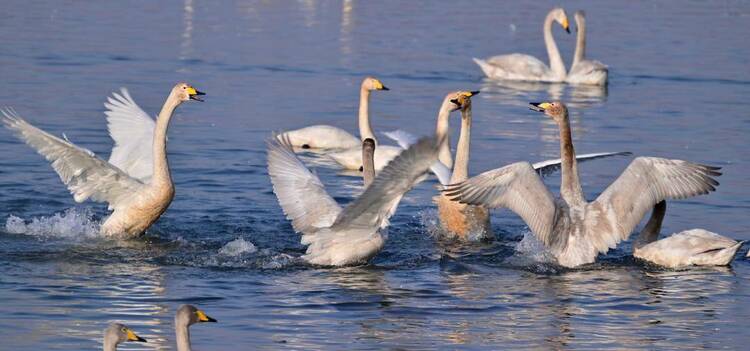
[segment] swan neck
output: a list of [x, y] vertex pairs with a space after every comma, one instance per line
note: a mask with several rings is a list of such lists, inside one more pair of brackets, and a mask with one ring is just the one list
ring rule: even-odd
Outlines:
[[377, 142], [371, 127], [369, 116], [369, 108], [370, 90], [366, 89], [365, 87], [361, 87], [360, 92], [360, 102], [359, 107], [358, 122], [361, 141], [363, 141], [368, 138], [371, 138]]
[[117, 345], [116, 340], [114, 340], [106, 335], [105, 335], [103, 343], [103, 351], [116, 351], [117, 347]]
[[370, 144], [370, 145], [365, 144], [362, 149], [363, 169], [364, 187], [367, 188], [373, 181], [375, 177], [374, 156], [374, 145]]
[[552, 34], [552, 27], [554, 20], [554, 15], [551, 11], [547, 16], [544, 23], [544, 39], [549, 59], [550, 68], [555, 78], [562, 80], [566, 75], [565, 66], [558, 48]]
[[177, 345], [177, 351], [191, 351], [190, 338], [189, 330], [187, 325], [179, 324], [175, 324], [175, 329]]
[[638, 237], [634, 243], [634, 248], [638, 249], [652, 242], [656, 241], [660, 233], [662, 224], [666, 209], [666, 201], [663, 200], [655, 205], [652, 211], [652, 215], [647, 223], [641, 231]]
[[435, 134], [438, 139], [442, 141], [439, 147], [439, 152], [438, 157], [439, 161], [449, 168], [453, 167], [453, 161], [450, 149], [449, 134], [450, 125], [449, 127], [449, 121], [451, 110], [450, 103], [449, 101], [445, 101], [440, 108], [437, 119], [436, 131]]
[[152, 184], [167, 184], [171, 186], [172, 182], [166, 152], [167, 134], [167, 130], [174, 111], [181, 102], [174, 94], [170, 94], [162, 108], [157, 118], [154, 132], [153, 145], [153, 157], [154, 167], [152, 179]]
[[580, 205], [585, 202], [583, 196], [582, 189], [580, 183], [575, 152], [572, 140], [570, 125], [566, 112], [560, 124], [561, 171], [562, 175], [561, 190], [561, 196], [569, 205]]
[[451, 178], [451, 184], [453, 184], [464, 181], [468, 179], [468, 168], [470, 148], [471, 127], [472, 119], [472, 114], [471, 107], [469, 106], [461, 111], [462, 118], [460, 134], [458, 141], [456, 153], [456, 159]]
[[576, 16], [577, 41], [572, 64], [571, 63], [571, 68], [578, 64], [581, 61], [585, 60], [586, 39], [586, 29], [585, 18], [580, 16]]

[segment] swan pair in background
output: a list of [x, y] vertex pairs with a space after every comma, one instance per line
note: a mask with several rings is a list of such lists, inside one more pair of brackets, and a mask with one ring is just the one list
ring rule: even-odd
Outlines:
[[11, 109], [2, 110], [0, 120], [9, 129], [49, 161], [78, 203], [88, 200], [108, 203], [111, 214], [102, 225], [100, 231], [107, 236], [133, 237], [140, 235], [147, 229], [166, 211], [174, 196], [174, 189], [166, 153], [167, 130], [175, 109], [184, 102], [190, 100], [203, 101], [198, 97], [205, 94], [185, 83], [179, 83], [171, 90], [155, 122], [138, 106], [124, 88], [121, 94], [114, 93], [105, 105], [110, 135], [115, 143], [108, 163], [90, 151], [74, 144], [67, 139], [58, 138], [30, 124]]
[[[721, 175], [719, 168], [679, 160], [651, 157], [637, 157], [616, 181], [607, 188], [595, 201], [587, 202], [582, 192], [566, 106], [560, 102], [531, 103], [532, 109], [542, 112], [555, 121], [559, 127], [562, 177], [559, 199], [555, 199], [542, 182], [532, 165], [527, 162], [520, 162], [486, 172], [462, 182], [448, 186], [444, 193], [450, 198], [467, 204], [486, 206], [491, 208], [506, 207], [520, 216], [529, 227], [538, 240], [542, 242], [561, 266], [574, 267], [594, 262], [598, 254], [605, 253], [630, 235], [649, 209], [668, 199], [681, 199], [713, 192], [718, 183], [713, 177]], [[696, 256], [729, 247], [735, 252], [738, 247], [717, 236], [686, 232], [650, 244], [658, 235], [658, 229], [645, 229], [640, 244], [636, 245], [636, 256], [660, 264], [671, 266], [675, 263], [684, 264], [726, 264], [725, 260], [705, 260]], [[656, 213], [659, 225], [663, 215]]]
[[585, 59], [586, 35], [585, 13], [581, 10], [575, 13], [575, 18], [577, 29], [577, 42], [573, 60], [570, 70], [566, 72], [565, 65], [551, 31], [553, 22], [557, 23], [570, 34], [568, 16], [562, 8], [554, 8], [547, 14], [543, 26], [544, 41], [549, 59], [549, 66], [533, 56], [518, 53], [491, 57], [484, 60], [474, 58], [486, 76], [493, 79], [517, 81], [532, 81], [541, 82], [598, 85], [606, 85], [608, 80], [608, 70], [607, 66], [598, 61]]
[[[208, 322], [217, 322], [217, 320], [206, 315], [206, 313], [192, 305], [182, 305], [178, 310], [175, 316], [175, 332], [177, 343], [177, 351], [192, 351], [191, 347], [189, 327], [194, 324]], [[131, 329], [124, 325], [119, 323], [111, 323], [108, 328], [104, 330], [103, 343], [103, 351], [116, 351], [119, 344], [127, 341], [146, 342], [148, 341], [135, 334]]]

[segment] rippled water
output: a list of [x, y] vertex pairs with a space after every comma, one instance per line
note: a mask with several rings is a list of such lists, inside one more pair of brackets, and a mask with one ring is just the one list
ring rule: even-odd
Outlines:
[[[670, 203], [663, 233], [698, 227], [750, 241], [749, 219], [750, 51], [745, 39], [750, 33], [750, 5], [746, 2], [566, 2], [569, 14], [581, 7], [589, 13], [589, 56], [611, 65], [611, 82], [607, 90], [548, 85], [501, 85], [484, 80], [471, 58], [518, 51], [544, 57], [540, 26], [544, 13], [556, 3], [437, 2], [271, 1], [199, 2], [189, 1], [47, 2], [5, 1], [0, 19], [0, 105], [11, 105], [33, 123], [107, 157], [112, 143], [107, 134], [102, 103], [108, 94], [125, 85], [142, 108], [156, 114], [171, 85], [182, 79], [209, 93], [205, 103], [183, 104], [171, 126], [168, 150], [178, 193], [169, 210], [141, 240], [111, 242], [98, 236], [97, 227], [106, 210], [99, 204], [76, 205], [47, 162], [4, 130], [0, 130], [0, 332], [3, 350], [99, 349], [102, 329], [111, 321], [123, 321], [151, 342], [122, 345], [122, 349], [174, 349], [171, 318], [180, 303], [196, 303], [221, 323], [192, 327], [194, 345], [201, 350], [254, 349], [502, 349], [743, 349], [750, 341], [750, 266], [744, 247], [731, 267], [664, 270], [634, 262], [627, 242], [589, 266], [569, 271], [535, 261], [539, 254], [520, 219], [507, 211], [495, 211], [492, 218], [496, 241], [465, 245], [433, 238], [435, 180], [424, 183], [406, 197], [394, 218], [386, 248], [368, 266], [320, 270], [298, 261], [304, 249], [277, 205], [266, 174], [264, 140], [273, 131], [326, 122], [355, 131], [358, 83], [364, 75], [374, 74], [393, 90], [373, 95], [373, 125], [379, 131], [402, 128], [421, 135], [432, 132], [438, 106], [446, 92], [458, 89], [482, 89], [475, 101], [471, 173], [518, 161], [558, 157], [557, 127], [524, 107], [528, 101], [553, 98], [569, 101], [578, 152], [617, 151], [685, 159], [724, 166], [720, 189], [709, 196]], [[581, 174], [587, 197], [594, 198], [626, 167], [628, 158], [582, 164]], [[361, 179], [339, 175], [329, 164], [316, 162], [318, 174], [342, 203], [359, 192]], [[555, 28], [555, 35], [569, 63], [575, 38]], [[546, 183], [558, 187], [555, 175]]]

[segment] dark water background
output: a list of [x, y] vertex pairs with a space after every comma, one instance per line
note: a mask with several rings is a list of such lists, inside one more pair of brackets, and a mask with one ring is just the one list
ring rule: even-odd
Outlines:
[[[371, 114], [376, 132], [401, 128], [417, 134], [432, 133], [440, 100], [449, 90], [483, 90], [475, 100], [471, 174], [515, 161], [558, 157], [557, 127], [524, 107], [528, 101], [559, 99], [569, 102], [577, 151], [630, 151], [636, 154], [686, 159], [725, 167], [717, 193], [670, 204], [663, 233], [699, 227], [749, 241], [750, 172], [750, 63], [750, 3], [743, 1], [691, 2], [564, 2], [570, 17], [577, 8], [588, 11], [589, 56], [611, 65], [609, 90], [543, 85], [500, 85], [486, 81], [470, 58], [518, 51], [546, 59], [541, 32], [542, 18], [556, 2], [536, 2], [258, 1], [147, 1], [105, 2], [5, 0], [0, 15], [0, 105], [11, 105], [32, 123], [108, 157], [112, 142], [107, 133], [102, 104], [109, 93], [124, 85], [143, 108], [155, 115], [174, 82], [185, 80], [208, 93], [205, 103], [183, 104], [171, 126], [168, 151], [178, 194], [168, 211], [143, 239], [122, 243], [108, 241], [95, 234], [106, 207], [95, 203], [76, 205], [47, 162], [4, 130], [0, 130], [0, 347], [7, 350], [100, 349], [101, 330], [111, 321], [123, 321], [152, 343], [122, 345], [121, 349], [174, 349], [172, 313], [182, 303], [196, 303], [221, 323], [192, 327], [193, 344], [198, 350], [263, 349], [612, 349], [744, 349], [750, 342], [750, 265], [744, 247], [731, 267], [672, 271], [642, 265], [632, 259], [630, 243], [624, 243], [591, 266], [569, 271], [533, 262], [538, 252], [527, 240], [517, 247], [529, 230], [512, 212], [495, 211], [492, 218], [497, 239], [491, 243], [462, 245], [432, 238], [434, 179], [422, 184], [405, 198], [394, 218], [386, 248], [368, 266], [338, 269], [313, 269], [295, 259], [305, 251], [278, 207], [266, 174], [264, 140], [273, 131], [327, 122], [356, 132], [357, 90], [363, 75], [374, 74], [393, 90], [372, 95]], [[629, 157], [582, 164], [581, 175], [587, 197], [594, 198], [628, 165]], [[322, 163], [315, 169], [339, 201], [347, 202], [359, 191], [361, 179], [338, 176], [335, 169]], [[555, 27], [554, 32], [567, 63], [572, 56], [574, 37]], [[558, 187], [558, 177], [549, 178], [548, 186]]]

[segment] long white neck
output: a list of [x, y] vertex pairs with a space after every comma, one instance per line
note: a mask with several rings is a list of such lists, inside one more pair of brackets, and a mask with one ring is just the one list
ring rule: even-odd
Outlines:
[[468, 179], [468, 169], [470, 146], [472, 115], [471, 106], [468, 106], [461, 111], [462, 117], [461, 128], [456, 153], [456, 159], [451, 178], [451, 185]]
[[566, 70], [560, 53], [552, 34], [552, 27], [554, 20], [554, 12], [550, 12], [547, 16], [545, 20], [543, 29], [544, 33], [544, 39], [549, 59], [550, 68], [555, 77], [562, 80], [566, 75]]
[[360, 90], [360, 99], [358, 120], [361, 142], [368, 138], [372, 138], [377, 144], [377, 139], [376, 139], [371, 126], [369, 118], [369, 106], [370, 90], [362, 86]]
[[103, 351], [116, 351], [117, 347], [117, 343], [116, 340], [114, 340], [108, 337], [108, 335], [104, 335], [103, 347]]
[[585, 59], [586, 39], [586, 29], [585, 18], [582, 16], [575, 16], [576, 22], [577, 38], [577, 42], [572, 63], [571, 68], [576, 66], [579, 62]]
[[187, 325], [180, 324], [176, 323], [175, 325], [175, 329], [177, 345], [177, 351], [191, 351], [190, 338], [189, 330]]
[[575, 152], [572, 140], [570, 125], [566, 111], [566, 113], [563, 119], [559, 124], [560, 134], [561, 162], [561, 168], [562, 178], [560, 192], [562, 197], [568, 204], [575, 205], [579, 205], [585, 203], [585, 201], [580, 183]]
[[450, 126], [449, 125], [449, 121], [452, 105], [449, 99], [445, 99], [440, 109], [438, 114], [435, 134], [437, 139], [443, 141], [439, 147], [439, 153], [438, 157], [439, 161], [449, 168], [453, 167], [453, 158], [450, 150], [449, 133]]
[[166, 152], [166, 136], [169, 123], [175, 109], [181, 102], [172, 94], [170, 94], [163, 106], [161, 111], [158, 116], [155, 127], [153, 141], [153, 174], [151, 184], [159, 186], [172, 186], [172, 182]]
[[666, 210], [666, 201], [661, 201], [654, 206], [651, 217], [640, 233], [638, 237], [633, 244], [634, 249], [638, 249], [652, 242], [656, 241], [659, 235]]

